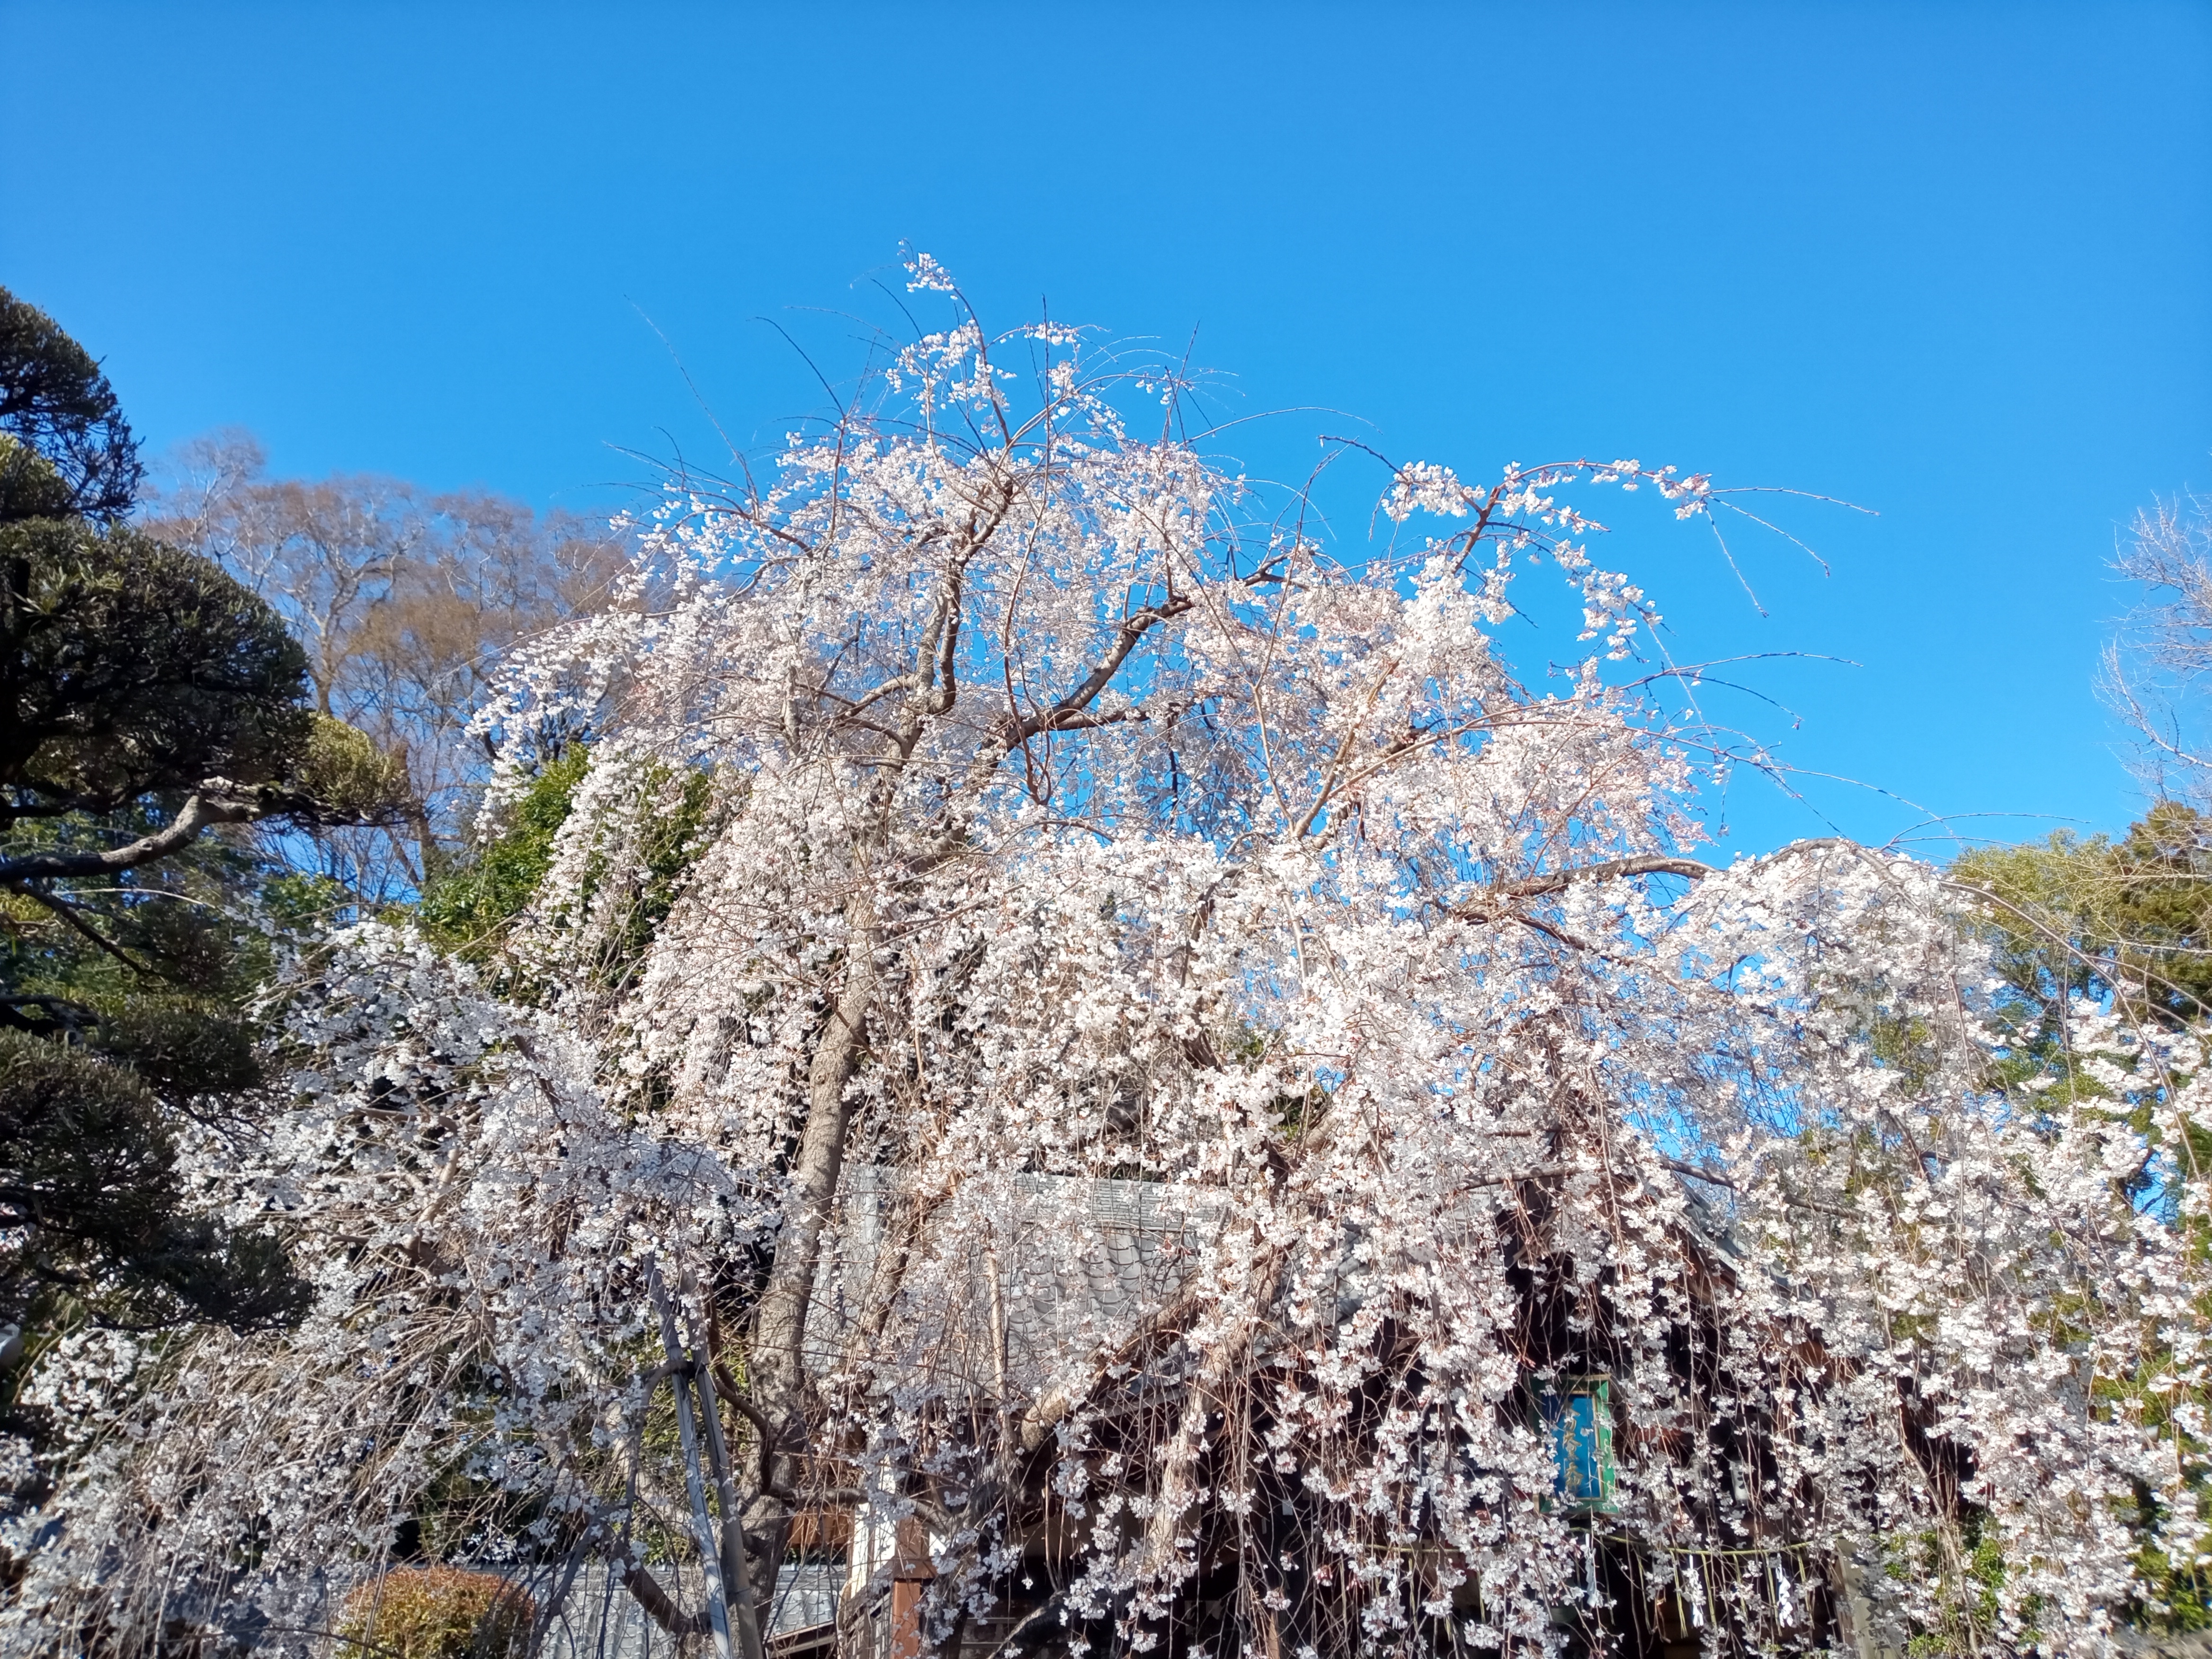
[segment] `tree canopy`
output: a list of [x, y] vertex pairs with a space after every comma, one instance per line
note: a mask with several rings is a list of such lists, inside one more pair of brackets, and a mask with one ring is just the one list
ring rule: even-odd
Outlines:
[[99, 532], [77, 521], [33, 519], [0, 529], [0, 555], [8, 574], [7, 605], [0, 622], [0, 668], [13, 715], [0, 744], [0, 784], [10, 817], [50, 816], [70, 811], [105, 813], [151, 793], [188, 791], [219, 779], [239, 792], [292, 778], [305, 763], [314, 716], [303, 702], [305, 659], [300, 646], [270, 609], [208, 560], [165, 547], [126, 528]]
[[617, 537], [569, 514], [538, 514], [520, 502], [480, 491], [431, 493], [390, 478], [356, 476], [312, 482], [267, 478], [261, 449], [246, 434], [228, 432], [189, 444], [160, 470], [143, 524], [149, 533], [220, 564], [264, 601], [305, 647], [308, 690], [316, 708], [363, 733], [392, 762], [404, 808], [374, 833], [323, 836], [327, 872], [371, 902], [404, 900], [465, 859], [490, 757], [470, 724], [490, 689], [501, 658], [515, 642], [565, 618], [603, 608], [619, 556]]
[[[92, 359], [39, 311], [0, 295], [0, 1307], [11, 1363], [77, 1327], [150, 1330], [213, 1320], [242, 1330], [296, 1317], [306, 1300], [265, 1221], [227, 1217], [181, 1173], [180, 1149], [193, 1135], [234, 1133], [268, 1097], [268, 1080], [246, 1002], [274, 967], [283, 870], [246, 844], [208, 836], [210, 829], [261, 822], [314, 824], [388, 811], [390, 769], [362, 738], [305, 702], [305, 654], [276, 612], [216, 565], [119, 523], [140, 476], [128, 429]], [[11, 1412], [10, 1423], [44, 1434], [52, 1425], [37, 1409]]]
[[13, 447], [0, 447], [0, 520], [24, 517], [75, 517], [109, 525], [128, 514], [135, 506], [143, 470], [137, 445], [114, 392], [96, 361], [46, 313], [0, 287], [0, 432], [13, 441]]
[[[1595, 556], [1596, 494], [1631, 489], [1690, 520], [1729, 509], [1711, 478], [1622, 459], [1508, 466], [1487, 484], [1431, 463], [1385, 463], [1375, 544], [1336, 543], [1303, 498], [1273, 499], [1176, 427], [1176, 368], [1102, 354], [1058, 323], [988, 335], [938, 265], [909, 267], [943, 328], [884, 343], [881, 376], [749, 478], [679, 480], [609, 608], [513, 644], [477, 728], [495, 742], [499, 858], [419, 927], [380, 917], [301, 961], [284, 993], [296, 1097], [258, 1134], [196, 1146], [190, 1173], [237, 1207], [281, 1207], [317, 1300], [289, 1330], [202, 1333], [156, 1352], [114, 1330], [80, 1335], [42, 1397], [85, 1428], [9, 1618], [65, 1634], [309, 1623], [295, 1600], [336, 1562], [370, 1569], [430, 1525], [574, 1571], [594, 1558], [670, 1632], [757, 1658], [778, 1575], [842, 1528], [857, 1619], [905, 1576], [917, 1645], [942, 1648], [1011, 1605], [1010, 1647], [1323, 1655], [1595, 1648], [1612, 1627], [1743, 1655], [1857, 1645], [2110, 1652], [2115, 1610], [2160, 1593], [2140, 1551], [2195, 1558], [2203, 1448], [2172, 1401], [2194, 1385], [2195, 1351], [2170, 1339], [2206, 1297], [2206, 1186], [2187, 1158], [2209, 1103], [2191, 1020], [2060, 996], [2049, 1018], [2087, 1086], [2060, 1089], [2034, 1064], [1966, 881], [1897, 853], [1820, 841], [1723, 866], [1702, 855], [1701, 791], [1729, 756], [1632, 659], [1658, 615], [1641, 585]], [[1499, 639], [1535, 568], [1565, 580], [1581, 655], [1532, 683]], [[1589, 1480], [1562, 1460], [1579, 1421]]]

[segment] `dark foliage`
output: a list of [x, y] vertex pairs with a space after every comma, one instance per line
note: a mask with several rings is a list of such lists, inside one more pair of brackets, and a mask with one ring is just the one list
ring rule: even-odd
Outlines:
[[0, 703], [10, 715], [0, 737], [0, 786], [9, 817], [75, 811], [110, 811], [152, 792], [190, 789], [213, 777], [248, 787], [284, 778], [304, 762], [314, 722], [304, 702], [305, 656], [271, 610], [208, 561], [161, 546], [124, 528], [101, 532], [78, 520], [35, 520], [0, 526], [0, 567], [6, 586], [0, 608]]
[[60, 1292], [106, 1323], [143, 1329], [198, 1320], [248, 1328], [289, 1321], [304, 1306], [306, 1289], [290, 1276], [275, 1240], [265, 1233], [232, 1232], [187, 1211], [175, 1170], [169, 1108], [140, 1073], [85, 1042], [0, 1030], [0, 1310], [17, 1325], [28, 1322], [40, 1301]]
[[[100, 365], [41, 310], [0, 287], [0, 430], [17, 440], [20, 448], [0, 453], [0, 519], [71, 516], [110, 525], [128, 514], [135, 502], [143, 471], [135, 441]], [[52, 473], [41, 476], [27, 464], [33, 458], [44, 458]]]
[[[43, 315], [0, 291], [0, 1322], [8, 1395], [32, 1356], [61, 1331], [88, 1322], [141, 1330], [209, 1322], [251, 1329], [295, 1318], [307, 1298], [270, 1230], [225, 1225], [189, 1188], [178, 1161], [179, 1133], [248, 1134], [270, 1096], [249, 1003], [285, 933], [316, 904], [250, 826], [367, 815], [387, 795], [386, 769], [366, 739], [307, 705], [304, 654], [274, 611], [207, 559], [171, 548], [116, 521], [136, 491], [138, 469], [128, 432], [94, 362]], [[9, 1407], [9, 1426], [38, 1435], [41, 1425]]]

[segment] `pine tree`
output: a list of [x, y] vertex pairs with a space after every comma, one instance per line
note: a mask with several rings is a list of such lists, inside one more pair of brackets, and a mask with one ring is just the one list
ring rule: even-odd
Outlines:
[[0, 289], [0, 1357], [14, 1364], [58, 1332], [89, 1322], [143, 1330], [212, 1319], [241, 1330], [286, 1322], [306, 1299], [269, 1228], [226, 1226], [197, 1207], [176, 1170], [180, 1134], [222, 1133], [257, 1110], [267, 1087], [248, 1003], [285, 932], [309, 913], [311, 893], [244, 832], [255, 823], [311, 826], [375, 817], [391, 798], [391, 769], [366, 738], [306, 702], [304, 653], [273, 611], [207, 559], [161, 544], [121, 522], [140, 476], [134, 441], [98, 364], [43, 313]]

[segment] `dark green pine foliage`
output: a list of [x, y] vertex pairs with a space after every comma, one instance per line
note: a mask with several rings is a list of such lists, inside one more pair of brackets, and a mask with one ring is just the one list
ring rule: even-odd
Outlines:
[[209, 562], [150, 542], [125, 527], [99, 531], [82, 520], [31, 520], [0, 526], [0, 557], [5, 560], [7, 607], [0, 616], [0, 670], [12, 715], [0, 739], [0, 784], [15, 796], [15, 816], [45, 816], [57, 811], [109, 812], [158, 792], [186, 791], [216, 777], [247, 789], [285, 780], [303, 761], [313, 731], [313, 714], [301, 702], [306, 658], [270, 609]]
[[110, 525], [131, 513], [143, 473], [136, 443], [113, 392], [98, 363], [46, 313], [0, 287], [0, 430], [16, 441], [13, 454], [0, 454], [0, 509], [12, 517], [76, 518]]
[[[274, 866], [246, 842], [209, 835], [161, 860], [88, 881], [47, 883], [42, 902], [11, 890], [0, 902], [0, 1209], [10, 1232], [0, 1249], [0, 1315], [36, 1341], [83, 1321], [140, 1330], [213, 1320], [240, 1329], [284, 1322], [303, 1308], [306, 1291], [288, 1273], [270, 1228], [222, 1229], [204, 1213], [175, 1171], [179, 1133], [250, 1134], [270, 1096], [259, 1029], [246, 1010], [289, 934], [304, 933], [329, 896]], [[157, 829], [158, 807], [142, 804], [121, 812], [18, 822], [6, 843], [11, 857], [94, 849]]]
[[270, 1093], [249, 1006], [289, 934], [304, 932], [336, 896], [288, 871], [270, 830], [369, 821], [392, 808], [394, 770], [357, 732], [314, 713], [305, 700], [304, 655], [270, 608], [207, 560], [161, 545], [121, 524], [139, 477], [135, 447], [99, 366], [44, 314], [0, 289], [0, 1397], [15, 1394], [26, 1357], [58, 1333], [88, 1321], [143, 1330], [210, 1320], [247, 1329], [296, 1317], [308, 1293], [286, 1268], [276, 1226], [223, 1226], [179, 1172], [181, 1136], [248, 1134]]

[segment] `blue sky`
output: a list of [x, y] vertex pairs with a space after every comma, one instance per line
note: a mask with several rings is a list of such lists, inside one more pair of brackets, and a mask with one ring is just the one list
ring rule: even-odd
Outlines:
[[7, 162], [0, 280], [55, 314], [106, 362], [150, 448], [229, 423], [258, 432], [283, 473], [370, 471], [590, 507], [641, 471], [618, 447], [711, 453], [713, 437], [650, 317], [727, 429], [766, 444], [821, 401], [810, 374], [762, 315], [797, 332], [834, 374], [859, 362], [837, 308], [877, 311], [902, 238], [945, 260], [991, 321], [1035, 311], [1195, 346], [1231, 413], [1327, 405], [1239, 429], [1237, 445], [1257, 473], [1303, 473], [1318, 433], [1357, 416], [1378, 447], [1486, 476], [1505, 459], [1618, 454], [1850, 499], [1879, 518], [1797, 501], [1781, 509], [1832, 574], [1778, 541], [1736, 538], [1763, 618], [1701, 533], [1630, 512], [1609, 548], [1662, 603], [1677, 659], [1788, 651], [1853, 659], [1753, 665], [1763, 702], [1721, 706], [1802, 766], [1890, 792], [1807, 780], [1805, 804], [1742, 783], [1726, 803], [1730, 846], [1754, 850], [1831, 826], [1881, 839], [1933, 812], [1993, 837], [2123, 825], [2140, 804], [2092, 687], [2099, 641], [2129, 600], [2106, 569], [2117, 528], [2154, 493], [2212, 484], [2212, 6], [118, 6], [0, 0], [0, 140]]

